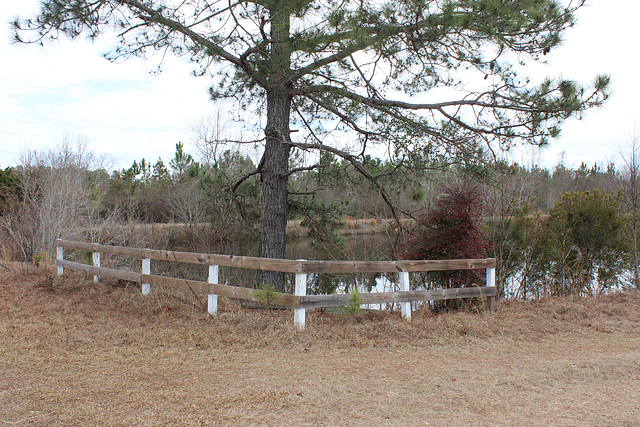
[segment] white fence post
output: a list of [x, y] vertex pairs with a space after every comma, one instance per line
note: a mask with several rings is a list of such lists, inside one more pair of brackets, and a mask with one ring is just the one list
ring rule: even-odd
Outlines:
[[[212, 315], [217, 316], [218, 306], [218, 296], [215, 294], [208, 294], [208, 312]], [[219, 265], [209, 265], [209, 270], [208, 283], [218, 284], [219, 269]]]
[[[486, 287], [494, 287], [494, 289], [496, 285], [495, 280], [495, 268], [487, 268], [486, 271]], [[491, 296], [487, 298], [487, 307], [490, 311], [494, 311], [495, 309], [495, 296]]]
[[[295, 278], [295, 296], [306, 296], [307, 280], [307, 273], [296, 273]], [[297, 330], [304, 330], [305, 328], [306, 310], [303, 308], [295, 308], [294, 311], [294, 325]], [[304, 260], [297, 260], [300, 261], [306, 261]]]
[[[410, 289], [409, 272], [399, 272], [400, 291], [409, 291]], [[410, 321], [411, 319], [411, 301], [401, 302], [401, 312], [402, 316], [405, 320]]]
[[486, 286], [489, 287], [495, 287], [495, 268], [487, 268], [486, 271]]
[[[64, 248], [60, 246], [58, 246], [57, 249], [57, 260], [63, 261], [64, 259]], [[64, 273], [64, 267], [62, 266], [57, 266], [57, 272], [58, 276], [62, 276]]]
[[[142, 272], [143, 276], [145, 274], [150, 275], [150, 259], [146, 258], [142, 258]], [[144, 283], [144, 281], [141, 285], [142, 289], [142, 295], [146, 295], [150, 294], [150, 284], [148, 283]]]
[[[100, 252], [93, 252], [92, 256], [93, 266], [96, 267], [100, 267], [101, 265], [101, 263]], [[100, 278], [101, 277], [97, 274], [95, 274], [94, 277], [94, 282], [99, 282]]]

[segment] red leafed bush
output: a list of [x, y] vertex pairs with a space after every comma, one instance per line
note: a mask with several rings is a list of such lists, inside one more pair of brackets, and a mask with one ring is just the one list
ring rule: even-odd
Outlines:
[[[468, 184], [461, 184], [445, 189], [443, 195], [435, 200], [433, 207], [418, 214], [416, 229], [399, 251], [400, 257], [404, 259], [425, 259], [429, 260], [444, 259], [476, 259], [485, 257], [488, 247], [487, 239], [481, 227], [483, 194], [478, 187]], [[463, 270], [461, 271], [446, 271], [430, 273], [427, 285], [435, 287], [460, 287], [481, 284], [484, 280], [484, 270]]]

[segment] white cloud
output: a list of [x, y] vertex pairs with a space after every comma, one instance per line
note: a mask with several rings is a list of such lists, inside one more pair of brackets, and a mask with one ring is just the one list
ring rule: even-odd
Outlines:
[[[8, 26], [3, 26], [0, 39], [0, 55], [8, 65], [0, 68], [0, 167], [14, 163], [22, 145], [51, 148], [63, 133], [68, 132], [89, 137], [92, 149], [100, 153], [109, 153], [118, 158], [121, 165], [130, 164], [134, 159], [162, 157], [166, 159], [172, 157], [177, 141], [188, 139], [187, 127], [195, 116], [206, 114], [212, 107], [207, 94], [208, 83], [206, 78], [195, 78], [190, 75], [191, 67], [183, 61], [170, 57], [166, 62], [166, 71], [158, 75], [149, 75], [154, 69], [154, 63], [133, 59], [120, 64], [110, 63], [100, 55], [109, 48], [106, 42], [92, 44], [84, 40], [69, 41], [64, 39], [44, 47], [9, 44], [10, 32]], [[4, 22], [17, 13], [27, 17], [32, 9], [16, 1], [14, 9], [6, 4], [0, 6], [0, 19]]]

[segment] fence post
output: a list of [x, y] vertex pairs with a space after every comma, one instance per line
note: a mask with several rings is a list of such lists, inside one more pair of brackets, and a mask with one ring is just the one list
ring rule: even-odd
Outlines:
[[[409, 272], [399, 272], [400, 291], [409, 291], [410, 289]], [[411, 301], [401, 302], [401, 313], [403, 318], [408, 321], [411, 321]]]
[[[487, 268], [486, 271], [486, 287], [494, 287], [494, 289], [496, 285], [495, 280], [495, 268]], [[495, 311], [495, 296], [491, 296], [487, 298], [487, 308], [491, 311]]]
[[[142, 274], [145, 275], [150, 275], [150, 259], [144, 258], [142, 260]], [[143, 295], [148, 295], [150, 292], [150, 284], [148, 283], [144, 283], [144, 281], [141, 285]]]
[[[93, 266], [96, 267], [100, 267], [101, 265], [101, 263], [100, 252], [93, 252], [92, 256]], [[94, 274], [94, 282], [99, 282], [100, 278], [101, 277], [97, 274]]]
[[[296, 273], [295, 278], [295, 296], [306, 296], [307, 278], [307, 273]], [[305, 326], [306, 310], [303, 308], [295, 308], [294, 311], [294, 325], [297, 330], [304, 330]], [[307, 261], [301, 259], [297, 261]]]
[[[64, 259], [64, 248], [60, 246], [57, 246], [57, 260], [63, 261]], [[62, 276], [64, 273], [64, 267], [58, 264], [57, 268], [57, 272], [58, 276]]]
[[[212, 315], [217, 316], [218, 306], [218, 296], [212, 293], [208, 293], [208, 313]], [[219, 265], [209, 265], [209, 270], [208, 283], [218, 284], [219, 269]]]

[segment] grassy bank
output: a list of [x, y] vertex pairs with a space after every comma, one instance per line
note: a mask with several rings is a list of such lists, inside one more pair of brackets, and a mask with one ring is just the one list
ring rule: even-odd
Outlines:
[[11, 265], [11, 271], [0, 271], [0, 422], [9, 425], [372, 425], [640, 425], [640, 298], [636, 292], [593, 298], [500, 303], [495, 314], [470, 312], [438, 314], [416, 312], [411, 323], [403, 322], [396, 313], [354, 317], [309, 312], [306, 332], [295, 332], [290, 311], [243, 310], [231, 301], [223, 301], [219, 318], [211, 318], [201, 311], [203, 302], [165, 290], [145, 298], [134, 285], [96, 284], [77, 274], [58, 280], [52, 269]]

